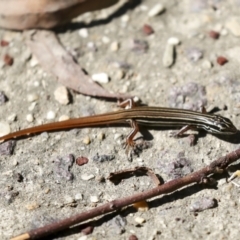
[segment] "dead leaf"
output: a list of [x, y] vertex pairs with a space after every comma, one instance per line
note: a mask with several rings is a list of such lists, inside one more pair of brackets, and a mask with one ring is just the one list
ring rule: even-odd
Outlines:
[[106, 8], [118, 2], [120, 0], [103, 0], [99, 1], [93, 0], [69, 0], [65, 1], [59, 0], [7, 0], [0, 0], [0, 27], [9, 29], [22, 30], [36, 28], [43, 28], [48, 29], [65, 23], [69, 21], [73, 18], [81, 14], [86, 12], [93, 11], [101, 9]]
[[38, 30], [30, 34], [26, 31], [27, 39], [27, 43], [31, 49], [32, 52], [46, 71], [50, 72], [57, 77], [59, 82], [63, 85], [80, 93], [91, 96], [98, 97], [117, 99], [125, 99], [131, 97], [130, 95], [121, 94], [115, 93], [111, 93], [103, 88], [92, 80], [91, 77], [85, 74], [82, 69], [74, 60], [74, 59], [70, 53], [66, 51], [66, 50], [59, 40], [55, 33], [50, 31], [44, 30]]

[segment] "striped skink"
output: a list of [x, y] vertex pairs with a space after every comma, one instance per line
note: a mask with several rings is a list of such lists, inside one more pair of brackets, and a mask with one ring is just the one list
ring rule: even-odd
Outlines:
[[[229, 119], [218, 115], [197, 112], [188, 110], [172, 108], [152, 107], [145, 106], [135, 107], [136, 106], [130, 108], [108, 113], [72, 119], [64, 121], [45, 124], [17, 131], [4, 136], [0, 137], [0, 141], [4, 141], [16, 138], [24, 137], [32, 134], [36, 134], [44, 132], [51, 132], [76, 128], [95, 127], [112, 124], [123, 124], [129, 122], [132, 127], [132, 132], [128, 135], [126, 143], [129, 147], [134, 145], [133, 137], [137, 134], [139, 125], [144, 125], [148, 127], [157, 127], [178, 128], [182, 128], [177, 132], [176, 136], [179, 136], [189, 129], [202, 129], [213, 134], [218, 134], [227, 135], [236, 133], [237, 129]], [[130, 101], [130, 105], [132, 105], [132, 101]]]

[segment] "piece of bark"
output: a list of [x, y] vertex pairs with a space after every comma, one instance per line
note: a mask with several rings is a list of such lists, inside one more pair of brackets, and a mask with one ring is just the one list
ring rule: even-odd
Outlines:
[[91, 77], [84, 73], [82, 69], [74, 60], [74, 59], [70, 53], [66, 51], [66, 50], [59, 40], [55, 33], [50, 31], [44, 30], [39, 30], [30, 33], [26, 32], [27, 39], [27, 43], [30, 48], [32, 52], [37, 58], [39, 62], [46, 71], [51, 73], [57, 77], [59, 82], [63, 85], [80, 93], [91, 96], [115, 99], [125, 99], [130, 97], [130, 95], [121, 94], [115, 93], [111, 93], [103, 88], [92, 80]]
[[42, 28], [47, 29], [52, 28], [56, 26], [61, 25], [69, 21], [73, 18], [81, 14], [86, 12], [93, 11], [101, 9], [106, 8], [118, 2], [120, 0], [102, 0], [100, 1], [92, 0], [33, 0], [0, 0], [0, 27], [9, 29], [22, 30], [36, 28]]

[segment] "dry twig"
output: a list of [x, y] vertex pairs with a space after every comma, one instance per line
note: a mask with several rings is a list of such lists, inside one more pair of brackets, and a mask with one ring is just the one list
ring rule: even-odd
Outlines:
[[227, 169], [228, 165], [232, 163], [240, 158], [240, 149], [238, 149], [230, 153], [225, 156], [218, 159], [214, 161], [209, 165], [205, 167], [200, 170], [190, 174], [184, 177], [172, 180], [164, 184], [147, 191], [135, 194], [134, 195], [114, 200], [101, 206], [92, 209], [76, 215], [65, 219], [30, 231], [12, 239], [13, 240], [38, 239], [43, 237], [57, 232], [68, 228], [74, 225], [90, 219], [107, 213], [112, 212], [137, 202], [141, 201], [158, 196], [162, 194], [170, 193], [190, 184], [196, 183], [200, 183], [207, 179], [208, 176], [217, 172], [221, 169]]

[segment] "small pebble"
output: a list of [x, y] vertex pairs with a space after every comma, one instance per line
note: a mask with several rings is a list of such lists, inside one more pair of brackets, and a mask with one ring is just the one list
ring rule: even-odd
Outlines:
[[238, 18], [230, 18], [226, 23], [226, 28], [227, 28], [231, 31], [234, 36], [239, 37], [240, 37], [240, 19]]
[[206, 60], [205, 59], [202, 63], [202, 67], [205, 69], [211, 69], [212, 67], [212, 63], [210, 61]]
[[0, 122], [0, 136], [3, 136], [9, 134], [11, 130], [10, 131], [10, 127], [8, 123], [4, 122]]
[[66, 195], [68, 196], [64, 196], [64, 204], [68, 204], [76, 202], [75, 201], [75, 199], [70, 196]]
[[83, 140], [82, 142], [87, 145], [89, 145], [91, 142], [91, 140], [89, 136], [86, 136]]
[[2, 105], [8, 101], [8, 99], [4, 92], [2, 91], [0, 91], [0, 105]]
[[129, 15], [124, 15], [121, 17], [121, 21], [124, 23], [125, 23], [129, 22], [130, 18]]
[[226, 57], [220, 56], [218, 57], [217, 58], [217, 63], [222, 66], [223, 65], [227, 63], [228, 61], [228, 59], [224, 58]]
[[101, 141], [105, 138], [105, 134], [101, 132], [97, 135], [97, 139]]
[[17, 119], [17, 115], [14, 113], [13, 112], [10, 116], [9, 115], [7, 119], [9, 122], [13, 122]]
[[190, 207], [190, 211], [195, 212], [200, 212], [206, 210], [210, 208], [213, 208], [217, 206], [217, 202], [214, 198], [210, 198], [204, 197], [206, 198], [203, 198], [199, 200], [192, 203]]
[[39, 63], [38, 59], [33, 55], [30, 61], [30, 67], [34, 67], [38, 65]]
[[164, 12], [165, 11], [165, 7], [161, 4], [157, 4], [148, 12], [148, 16], [150, 17], [154, 17]]
[[172, 66], [173, 62], [174, 64], [174, 45], [167, 43], [163, 56], [162, 63], [163, 61], [163, 65], [164, 67], [168, 67]]
[[13, 152], [16, 145], [16, 141], [12, 140], [5, 142], [0, 144], [0, 155], [8, 155], [6, 156], [12, 155]]
[[88, 30], [85, 28], [83, 28], [79, 30], [78, 33], [82, 38], [87, 38], [89, 34], [88, 35]]
[[82, 200], [83, 199], [83, 195], [81, 193], [77, 193], [75, 196], [75, 200], [77, 201], [78, 200]]
[[6, 65], [11, 66], [13, 65], [14, 61], [14, 60], [10, 55], [6, 54], [5, 53], [3, 60]]
[[13, 160], [13, 161], [12, 165], [15, 166], [19, 165], [18, 164], [18, 161], [17, 160]]
[[170, 37], [167, 42], [167, 43], [175, 46], [180, 44], [180, 40], [178, 38], [174, 37]]
[[135, 219], [134, 219], [136, 223], [141, 224], [143, 224], [146, 220], [144, 218], [140, 217], [135, 217]]
[[38, 81], [34, 81], [33, 84], [34, 87], [38, 88], [40, 86], [40, 82]]
[[203, 51], [195, 47], [190, 47], [192, 48], [188, 48], [185, 52], [188, 59], [193, 62], [197, 62], [199, 60], [203, 57]]
[[5, 40], [1, 40], [0, 42], [0, 46], [3, 47], [10, 45], [9, 44], [9, 42]]
[[89, 42], [88, 41], [87, 46], [91, 51], [96, 52], [97, 51], [97, 47], [95, 43], [93, 42]]
[[[74, 156], [71, 154], [69, 154], [65, 156], [59, 156], [54, 159], [54, 165], [55, 163], [54, 172], [56, 176], [59, 180], [63, 180], [72, 181], [74, 176], [73, 175], [70, 171], [71, 167], [73, 166], [74, 160]], [[58, 180], [57, 182], [59, 182]]]
[[153, 34], [154, 32], [153, 28], [149, 25], [148, 24], [144, 24], [144, 25], [142, 29], [143, 33], [148, 36], [149, 35]]
[[45, 194], [51, 193], [49, 192], [52, 191], [48, 188], [45, 190]]
[[26, 209], [30, 210], [34, 210], [40, 207], [41, 206], [37, 203], [36, 202], [29, 204], [25, 206], [26, 208]]
[[99, 200], [97, 196], [90, 196], [90, 200], [92, 203], [96, 203], [100, 201]]
[[39, 98], [38, 94], [32, 93], [30, 94], [28, 94], [27, 97], [27, 101], [29, 102], [33, 102], [39, 99]]
[[225, 36], [228, 34], [228, 30], [224, 28], [223, 28], [220, 33], [220, 35]]
[[56, 115], [55, 112], [51, 111], [50, 110], [47, 114], [46, 118], [49, 120], [50, 120], [54, 119]]
[[149, 46], [148, 42], [143, 40], [136, 39], [132, 39], [134, 40], [131, 40], [130, 45], [130, 49], [135, 52], [138, 53], [144, 53], [148, 50]]
[[28, 122], [33, 122], [34, 118], [32, 114], [27, 114], [26, 119]]
[[126, 231], [125, 227], [127, 224], [127, 222], [125, 218], [119, 215], [117, 215], [117, 216], [111, 219], [107, 224], [109, 230], [114, 234], [114, 235], [116, 239], [116, 234], [119, 234], [117, 235], [124, 233]]
[[89, 160], [87, 159], [89, 158], [83, 157], [78, 157], [76, 160], [76, 164], [80, 166], [87, 164]]
[[120, 69], [114, 72], [114, 74], [113, 79], [118, 80], [120, 80], [124, 78], [126, 74], [125, 71], [124, 71], [121, 69]]
[[36, 102], [32, 102], [30, 106], [28, 108], [29, 111], [33, 111], [36, 106], [37, 103]]
[[104, 44], [108, 44], [110, 42], [110, 38], [106, 36], [104, 36], [102, 37], [102, 41]]
[[111, 43], [110, 48], [111, 51], [114, 52], [118, 51], [120, 46], [119, 42], [115, 41]]
[[109, 76], [105, 73], [104, 72], [102, 73], [97, 73], [92, 75], [92, 79], [97, 82], [102, 83], [108, 83], [110, 80]]
[[67, 105], [68, 104], [70, 100], [69, 98], [69, 94], [67, 88], [63, 86], [59, 86], [54, 92], [54, 96], [56, 101], [57, 101], [61, 104], [63, 105]]
[[116, 158], [115, 157], [114, 155], [101, 155], [97, 154], [93, 157], [93, 161], [100, 162], [101, 162], [101, 163], [106, 161], [110, 161]]
[[59, 117], [59, 121], [65, 121], [70, 119], [71, 118], [67, 115], [63, 115]]
[[220, 37], [220, 33], [212, 30], [213, 31], [211, 31], [208, 33], [210, 37], [214, 39], [218, 39]]
[[92, 174], [83, 174], [82, 176], [81, 174], [81, 179], [85, 181], [88, 181], [96, 177]]

